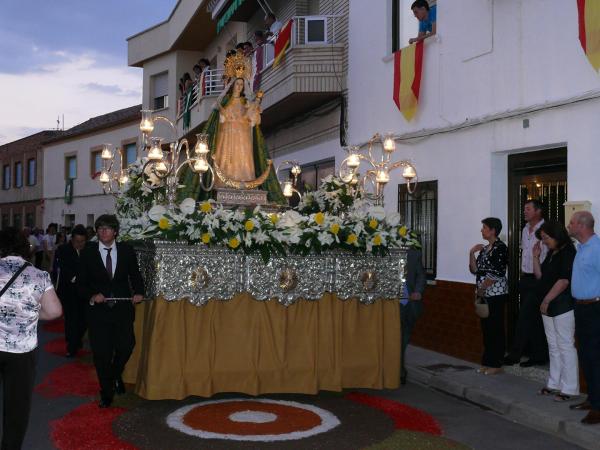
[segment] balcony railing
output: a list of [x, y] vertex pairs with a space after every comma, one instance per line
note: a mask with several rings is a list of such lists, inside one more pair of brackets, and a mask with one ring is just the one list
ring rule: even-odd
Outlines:
[[[223, 79], [224, 69], [207, 69], [203, 71], [199, 80], [192, 85], [192, 95], [190, 109], [199, 104], [204, 97], [216, 96], [220, 95], [224, 88], [224, 83]], [[179, 120], [184, 113], [186, 96], [186, 95], [179, 97], [177, 107], [177, 119]]]
[[[309, 51], [311, 46], [320, 47], [344, 43], [346, 31], [343, 21], [348, 19], [342, 15], [318, 15], [313, 16], [293, 16], [291, 44], [287, 51], [303, 48], [301, 52]], [[216, 97], [224, 90], [223, 69], [209, 69], [204, 71], [200, 79], [193, 87], [190, 109], [197, 107], [199, 111], [202, 107], [202, 100], [206, 97]], [[274, 58], [274, 40], [263, 44], [263, 56], [262, 73], [271, 68]], [[177, 120], [179, 121], [184, 113], [186, 96], [182, 96], [177, 103]], [[303, 54], [303, 59], [308, 56]]]

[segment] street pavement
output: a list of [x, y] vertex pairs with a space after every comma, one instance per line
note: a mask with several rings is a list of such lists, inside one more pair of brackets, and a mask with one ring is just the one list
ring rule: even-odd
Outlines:
[[[585, 425], [580, 422], [587, 412], [569, 410], [569, 404], [585, 400], [585, 395], [572, 402], [554, 402], [552, 396], [541, 396], [536, 393], [544, 386], [544, 380], [535, 381], [515, 374], [520, 370], [511, 367], [506, 368], [507, 373], [489, 376], [476, 373], [477, 365], [445, 355], [414, 346], [409, 346], [406, 355], [406, 363], [410, 380], [428, 388], [445, 393], [483, 408], [488, 409], [510, 421], [556, 436], [564, 440], [589, 449], [600, 449], [600, 425]], [[508, 439], [510, 435], [505, 435], [504, 440]]]
[[[555, 404], [551, 399], [535, 396], [539, 383], [510, 375], [487, 377], [475, 374], [468, 363], [412, 346], [408, 352], [409, 383], [397, 390], [362, 390], [371, 395], [384, 397], [422, 410], [432, 415], [441, 425], [445, 437], [474, 449], [491, 450], [513, 449], [542, 450], [566, 450], [582, 448], [599, 448], [590, 436], [600, 435], [600, 427], [583, 428], [575, 423], [583, 414], [570, 412], [565, 404]], [[34, 392], [32, 412], [24, 449], [40, 450], [55, 449], [49, 439], [50, 434], [49, 421], [62, 417], [80, 405], [89, 402], [89, 398], [70, 397], [46, 398]], [[56, 339], [59, 335], [41, 331], [36, 385], [40, 383], [45, 375], [54, 369], [71, 361], [63, 357], [47, 353], [42, 348], [49, 339]], [[445, 370], [439, 369], [443, 364], [460, 368], [454, 369], [444, 366]], [[461, 365], [470, 369], [460, 369]], [[286, 447], [282, 442], [281, 449]]]

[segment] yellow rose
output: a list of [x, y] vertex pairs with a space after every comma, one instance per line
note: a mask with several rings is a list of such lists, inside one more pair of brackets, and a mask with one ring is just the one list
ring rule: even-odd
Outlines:
[[244, 225], [246, 231], [251, 232], [254, 228], [254, 222], [251, 220], [247, 220]]
[[168, 219], [165, 217], [161, 217], [159, 221], [158, 225], [161, 230], [165, 230], [170, 228], [170, 224]]
[[229, 247], [233, 248], [231, 249], [235, 249], [240, 245], [240, 241], [237, 238], [233, 237], [235, 238], [231, 238], [228, 243]]
[[279, 221], [279, 216], [276, 214], [270, 214], [270, 216], [269, 217], [272, 223], [275, 224]]
[[208, 244], [210, 241], [211, 237], [209, 233], [203, 233], [201, 237], [201, 239], [204, 244]]
[[337, 235], [340, 229], [340, 225], [336, 223], [333, 223], [330, 228], [330, 232], [334, 234], [335, 235]]
[[314, 220], [318, 225], [322, 225], [324, 222], [324, 214], [321, 212], [319, 212], [315, 214]]
[[212, 208], [212, 206], [210, 202], [207, 201], [202, 203], [201, 202], [200, 209], [203, 213], [207, 213], [211, 212]]
[[373, 229], [377, 229], [378, 225], [378, 221], [376, 219], [372, 218], [369, 222], [369, 227]]
[[381, 245], [382, 241], [381, 235], [378, 234], [374, 236], [373, 241], [373, 245], [377, 246]]
[[353, 244], [357, 242], [357, 235], [353, 233], [347, 237], [346, 243], [349, 244]]
[[406, 237], [408, 230], [406, 226], [403, 226], [399, 228], [398, 233], [401, 237]]

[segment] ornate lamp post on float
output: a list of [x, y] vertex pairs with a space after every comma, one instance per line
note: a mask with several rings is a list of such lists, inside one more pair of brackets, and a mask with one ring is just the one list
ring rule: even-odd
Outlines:
[[[384, 187], [390, 180], [390, 172], [400, 167], [403, 168], [402, 175], [407, 184], [407, 189], [409, 193], [413, 193], [417, 184], [417, 175], [416, 168], [409, 160], [391, 161], [392, 154], [397, 150], [395, 140], [393, 134], [389, 133], [382, 137], [378, 132], [367, 142], [367, 154], [362, 154], [360, 146], [351, 146], [347, 147], [348, 156], [341, 162], [339, 172], [340, 178], [346, 182], [355, 185], [361, 183], [363, 192], [365, 193], [366, 197], [374, 201], [376, 205], [382, 206], [384, 202]], [[370, 165], [362, 179], [358, 170], [362, 161], [366, 161]], [[373, 152], [376, 143], [381, 149], [381, 158], [375, 158]], [[366, 192], [367, 182], [371, 183], [374, 187], [374, 192], [370, 193]]]
[[[297, 185], [298, 178], [302, 171], [300, 165], [298, 161], [291, 160], [287, 160], [281, 162], [276, 168], [275, 172], [281, 186], [284, 197], [289, 201], [294, 194], [296, 194], [301, 198], [301, 193], [296, 189]], [[283, 181], [279, 180], [279, 172], [282, 167], [290, 167], [290, 173], [292, 176], [292, 180], [285, 180]]]
[[[153, 116], [151, 110], [141, 110], [140, 130], [142, 134], [140, 147], [143, 152], [147, 151], [147, 160], [142, 169], [142, 179], [144, 184], [151, 189], [166, 187], [166, 200], [169, 208], [173, 208], [175, 204], [179, 175], [180, 170], [186, 165], [195, 173], [199, 174], [200, 187], [207, 192], [213, 189], [215, 173], [207, 158], [209, 152], [208, 141], [208, 135], [203, 133], [197, 134], [197, 141], [191, 155], [189, 141], [185, 138], [177, 140], [176, 128], [172, 121], [163, 116]], [[115, 161], [115, 153], [110, 150], [110, 144], [105, 144], [101, 156], [103, 163], [103, 169], [99, 179], [105, 193], [113, 193], [118, 194], [128, 181], [126, 170], [122, 168], [117, 174], [114, 169]], [[170, 149], [167, 153], [162, 150], [163, 137], [151, 136], [157, 121], [163, 121], [167, 123], [173, 132], [175, 140], [170, 143]], [[202, 175], [210, 170], [212, 175], [209, 185], [205, 184]], [[186, 159], [180, 163], [181, 149], [185, 149]], [[114, 190], [112, 180], [118, 181], [119, 190]], [[121, 152], [119, 152], [120, 168], [123, 160]]]
[[[99, 180], [105, 194], [118, 194], [124, 186], [128, 183], [129, 179], [126, 168], [123, 165], [123, 150], [113, 150], [111, 144], [104, 144], [101, 153], [102, 167]], [[118, 165], [115, 167], [116, 162], [115, 157], [118, 153]]]

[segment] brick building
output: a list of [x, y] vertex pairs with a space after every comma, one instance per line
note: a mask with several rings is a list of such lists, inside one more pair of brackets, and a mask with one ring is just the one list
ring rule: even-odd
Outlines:
[[43, 210], [44, 206], [43, 193], [43, 143], [49, 139], [60, 135], [63, 131], [53, 130], [46, 130], [7, 144], [0, 146], [1, 185], [0, 206], [0, 227], [15, 226], [19, 228], [24, 226], [33, 227], [43, 227]]

